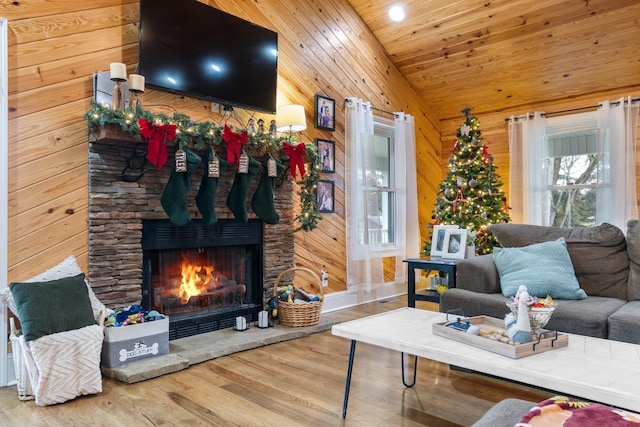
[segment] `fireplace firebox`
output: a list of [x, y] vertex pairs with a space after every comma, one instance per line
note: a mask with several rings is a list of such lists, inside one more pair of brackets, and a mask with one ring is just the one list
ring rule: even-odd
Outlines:
[[175, 339], [234, 326], [236, 316], [244, 316], [248, 322], [256, 321], [263, 302], [262, 252], [262, 221], [250, 219], [246, 225], [231, 219], [221, 219], [212, 227], [205, 227], [201, 221], [193, 220], [187, 227], [177, 227], [167, 220], [143, 220], [142, 239], [143, 261], [142, 288], [142, 307], [147, 310], [154, 309], [170, 317], [169, 339]]

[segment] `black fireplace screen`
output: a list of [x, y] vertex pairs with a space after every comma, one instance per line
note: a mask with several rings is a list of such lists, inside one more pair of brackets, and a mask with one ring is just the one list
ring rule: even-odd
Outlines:
[[186, 227], [175, 227], [168, 221], [143, 221], [143, 308], [156, 310], [170, 317], [170, 339], [178, 338], [233, 326], [236, 316], [245, 316], [248, 322], [255, 321], [262, 304], [262, 225], [260, 221], [251, 221], [247, 224], [241, 224], [231, 220], [220, 220], [214, 227], [206, 228], [196, 221]]

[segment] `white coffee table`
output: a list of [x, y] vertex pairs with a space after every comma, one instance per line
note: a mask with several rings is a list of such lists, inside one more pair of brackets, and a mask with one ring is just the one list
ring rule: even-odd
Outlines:
[[[431, 324], [445, 321], [446, 314], [408, 307], [332, 326], [332, 334], [352, 340], [343, 405], [343, 418], [346, 413], [356, 342], [362, 342], [424, 358], [571, 395], [633, 411], [640, 412], [640, 346], [621, 342], [569, 334], [569, 346], [518, 359], [513, 359], [433, 334]], [[403, 381], [407, 387], [414, 385], [406, 382], [403, 362]]]

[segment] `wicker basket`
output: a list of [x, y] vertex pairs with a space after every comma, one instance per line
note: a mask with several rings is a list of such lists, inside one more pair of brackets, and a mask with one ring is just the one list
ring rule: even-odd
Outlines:
[[[294, 303], [282, 301], [277, 301], [278, 318], [281, 324], [286, 326], [297, 327], [311, 326], [319, 323], [322, 304], [322, 300], [305, 303]], [[309, 269], [301, 267], [295, 267], [283, 271], [276, 279], [274, 285], [274, 296], [277, 296], [277, 290], [280, 280], [286, 274], [295, 271], [303, 271], [313, 277], [313, 283], [317, 289], [313, 290], [305, 289], [306, 292], [312, 292], [317, 291], [318, 296], [323, 294], [322, 284], [318, 275]], [[299, 288], [304, 288], [301, 286], [295, 286]]]

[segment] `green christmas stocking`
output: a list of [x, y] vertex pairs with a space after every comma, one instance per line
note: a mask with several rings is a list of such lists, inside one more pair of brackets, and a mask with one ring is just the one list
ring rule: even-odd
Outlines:
[[[207, 154], [205, 158], [205, 168], [198, 193], [196, 197], [196, 202], [198, 209], [202, 215], [204, 225], [207, 227], [213, 226], [217, 221], [217, 216], [214, 209], [214, 205], [219, 181], [219, 177], [208, 177], [208, 165], [213, 159], [214, 155], [211, 150], [207, 150]], [[228, 164], [227, 161], [218, 157], [220, 176], [222, 176], [226, 170]]]
[[[252, 197], [251, 206], [253, 211], [264, 223], [271, 224], [276, 224], [279, 220], [279, 215], [275, 209], [274, 202], [274, 193], [276, 177], [268, 177], [268, 160], [263, 165], [261, 180]], [[285, 171], [285, 166], [277, 159], [277, 175], [279, 176]]]
[[260, 168], [261, 164], [259, 161], [249, 157], [249, 169], [248, 173], [236, 173], [236, 175], [231, 189], [227, 198], [227, 205], [234, 215], [236, 221], [243, 223], [247, 223], [248, 219], [247, 206], [247, 195], [251, 184]]
[[186, 160], [187, 172], [176, 172], [175, 163], [172, 169], [170, 177], [161, 197], [161, 203], [163, 208], [168, 215], [171, 223], [177, 226], [184, 226], [190, 223], [190, 218], [188, 210], [187, 195], [188, 190], [192, 173], [201, 161], [200, 156], [187, 148], [183, 148], [186, 154]]

